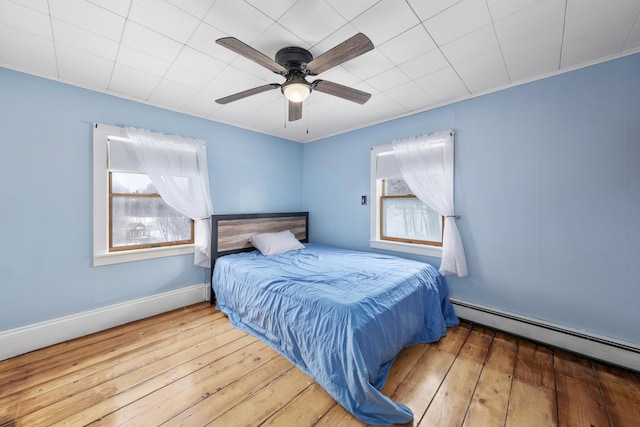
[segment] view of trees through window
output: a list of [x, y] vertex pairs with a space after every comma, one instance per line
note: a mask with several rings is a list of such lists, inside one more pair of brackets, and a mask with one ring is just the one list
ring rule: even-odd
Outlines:
[[160, 196], [147, 175], [141, 174], [117, 172], [110, 172], [110, 210], [111, 250], [125, 249], [193, 243], [193, 223], [191, 219], [179, 213], [167, 205]]
[[381, 201], [381, 239], [420, 243], [442, 244], [442, 230], [443, 222], [441, 216], [415, 197], [403, 179], [384, 179]]

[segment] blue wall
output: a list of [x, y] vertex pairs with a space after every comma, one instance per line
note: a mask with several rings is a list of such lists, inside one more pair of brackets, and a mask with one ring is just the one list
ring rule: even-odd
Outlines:
[[[369, 206], [360, 206], [360, 196], [369, 193], [369, 148], [401, 138], [447, 129], [456, 130], [456, 211], [464, 217], [458, 223], [466, 249], [470, 277], [449, 279], [452, 297], [640, 344], [640, 311], [636, 306], [640, 298], [640, 90], [640, 55], [634, 55], [308, 144], [300, 144], [148, 106], [0, 68], [0, 124], [3, 139], [0, 166], [0, 331], [206, 282], [209, 271], [192, 266], [191, 255], [92, 268], [92, 181], [91, 123], [130, 125], [207, 140], [212, 195], [215, 213], [300, 210], [311, 211], [311, 240], [369, 251]], [[413, 256], [437, 264], [440, 260]]]
[[[640, 177], [640, 53], [345, 134], [306, 144], [304, 151], [304, 209], [311, 211], [311, 240], [369, 251], [369, 206], [360, 206], [360, 196], [369, 193], [370, 147], [407, 137], [449, 129], [456, 130], [455, 210], [463, 217], [458, 223], [466, 251], [469, 270], [468, 278], [449, 277], [450, 295], [465, 301], [480, 304], [610, 337], [640, 344]], [[412, 256], [438, 265], [441, 260]]]
[[207, 282], [209, 270], [193, 266], [193, 256], [189, 255], [97, 267], [92, 267], [92, 122], [121, 126], [127, 125], [207, 140], [211, 192], [215, 213], [297, 211], [302, 209], [302, 168], [303, 148], [301, 144], [216, 123], [0, 68], [0, 128], [2, 132], [0, 163], [0, 331]]

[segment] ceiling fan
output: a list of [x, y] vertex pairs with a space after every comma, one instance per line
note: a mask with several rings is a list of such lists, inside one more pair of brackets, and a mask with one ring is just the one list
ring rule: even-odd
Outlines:
[[319, 79], [310, 83], [306, 80], [305, 76], [315, 76], [347, 61], [363, 54], [374, 48], [373, 44], [369, 38], [361, 33], [359, 33], [339, 44], [316, 58], [306, 49], [298, 47], [286, 47], [278, 51], [275, 56], [275, 61], [248, 45], [233, 37], [227, 37], [216, 40], [216, 43], [229, 49], [284, 77], [285, 83], [271, 83], [233, 94], [216, 100], [218, 104], [225, 104], [267, 91], [279, 88], [288, 100], [288, 120], [293, 122], [302, 118], [302, 102], [308, 97], [312, 90], [325, 93], [361, 104], [367, 103], [372, 94], [328, 81]]

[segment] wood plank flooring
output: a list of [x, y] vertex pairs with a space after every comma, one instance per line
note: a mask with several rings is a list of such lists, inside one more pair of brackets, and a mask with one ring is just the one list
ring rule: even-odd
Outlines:
[[[283, 426], [363, 426], [311, 379], [262, 342], [232, 327], [225, 316], [205, 302], [52, 346], [0, 362], [0, 427], [35, 426]], [[590, 360], [465, 322], [436, 343], [412, 346], [403, 350], [394, 363], [383, 393], [409, 406], [414, 413], [413, 426], [537, 426], [631, 427], [640, 425], [640, 374]]]

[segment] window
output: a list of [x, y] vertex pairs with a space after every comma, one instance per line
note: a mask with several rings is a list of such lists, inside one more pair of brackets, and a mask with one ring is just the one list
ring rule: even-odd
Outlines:
[[194, 225], [191, 219], [175, 211], [164, 202], [151, 182], [150, 178], [144, 174], [111, 171], [109, 175], [109, 252], [118, 251], [176, 245], [190, 244], [194, 242], [193, 234], [194, 230]]
[[380, 239], [413, 244], [423, 244], [437, 246], [442, 246], [444, 218], [421, 201], [412, 193], [403, 179], [399, 178], [382, 179], [381, 188], [381, 193], [379, 197], [380, 211]]
[[371, 153], [371, 212], [370, 246], [374, 248], [417, 254], [441, 258], [444, 226], [444, 218], [418, 199], [410, 190], [402, 178], [393, 154], [393, 148], [391, 144], [373, 147]]
[[[132, 160], [136, 157], [123, 152], [112, 153], [109, 140], [126, 139], [127, 135], [124, 128], [99, 124], [93, 124], [93, 228], [94, 266], [105, 265], [161, 257], [194, 253], [194, 226], [192, 220], [176, 212], [163, 202], [147, 175], [140, 173]], [[116, 168], [108, 166], [115, 161], [120, 166]]]

